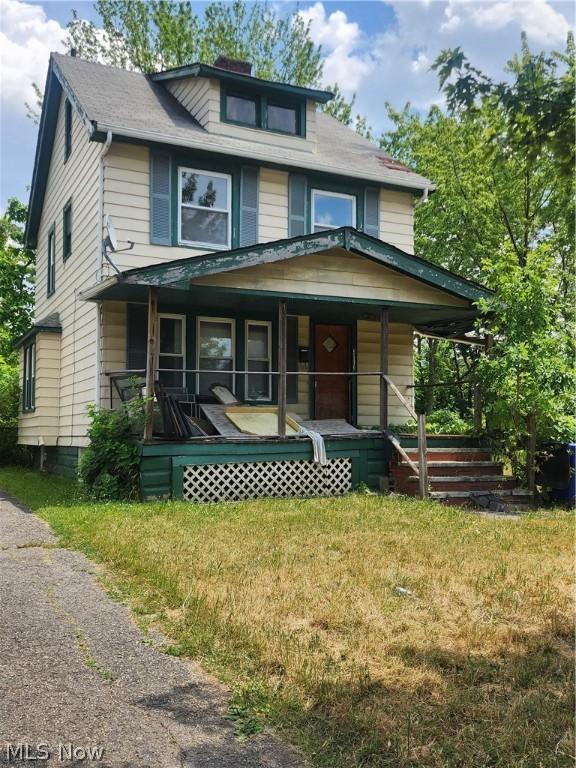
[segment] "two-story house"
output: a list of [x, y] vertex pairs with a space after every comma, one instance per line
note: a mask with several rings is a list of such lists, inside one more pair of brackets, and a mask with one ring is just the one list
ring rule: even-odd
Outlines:
[[[122, 373], [145, 376], [148, 392], [183, 390], [212, 434], [173, 435], [150, 413], [141, 449], [144, 497], [237, 498], [246, 495], [340, 492], [362, 481], [375, 488], [387, 473], [386, 426], [407, 421], [413, 398], [413, 331], [472, 327], [484, 288], [413, 255], [413, 210], [432, 190], [431, 183], [318, 109], [333, 97], [327, 92], [254, 78], [247, 63], [224, 60], [145, 75], [53, 53], [50, 59], [37, 147], [26, 234], [27, 245], [37, 249], [35, 324], [20, 341], [23, 391], [18, 440], [42, 453], [44, 465], [61, 472], [73, 466], [87, 441], [88, 404], [118, 405], [120, 391], [114, 382]], [[276, 413], [278, 433], [246, 429], [213, 394], [213, 384], [225, 385], [248, 414]], [[328, 463], [314, 463], [311, 440], [293, 435], [294, 421], [323, 434]]]

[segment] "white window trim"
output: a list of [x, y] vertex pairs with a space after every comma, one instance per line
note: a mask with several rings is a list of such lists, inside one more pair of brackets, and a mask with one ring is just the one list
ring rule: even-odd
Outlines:
[[[196, 324], [196, 365], [197, 369], [201, 369], [200, 362], [200, 328], [202, 322], [215, 322], [228, 323], [231, 328], [232, 365], [232, 370], [236, 369], [236, 320], [233, 318], [229, 318], [205, 316], [198, 316]], [[200, 374], [196, 373], [196, 392], [199, 393], [200, 387]], [[236, 378], [236, 374], [232, 374], [232, 391], [235, 392]], [[219, 373], [226, 373], [224, 370]], [[218, 370], [213, 372], [217, 374]]]
[[344, 225], [325, 225], [315, 221], [315, 200], [317, 194], [324, 196], [350, 200], [352, 201], [352, 225], [347, 225], [356, 228], [356, 217], [357, 199], [355, 195], [340, 193], [319, 189], [312, 189], [312, 220], [311, 224], [312, 228], [312, 232], [314, 232], [316, 226], [321, 227], [327, 230], [337, 229]]
[[[245, 320], [245, 352], [246, 370], [248, 370], [250, 360], [264, 362], [268, 362], [269, 366], [269, 372], [272, 368], [272, 325], [271, 321], [250, 320]], [[268, 354], [267, 358], [248, 358], [248, 332], [249, 326], [264, 326], [268, 327]], [[253, 400], [248, 397], [248, 385], [250, 373], [245, 373], [245, 386], [246, 400], [253, 402], [270, 402], [272, 399], [272, 376], [268, 373], [268, 397]], [[255, 375], [266, 375], [265, 371], [260, 372], [251, 372]]]
[[[232, 216], [231, 196], [232, 192], [232, 175], [226, 174], [211, 171], [179, 166], [178, 169], [178, 241], [181, 245], [200, 247], [212, 250], [229, 250], [231, 246]], [[223, 245], [211, 243], [206, 243], [198, 241], [190, 241], [182, 239], [182, 221], [181, 210], [184, 207], [196, 210], [213, 211], [221, 213], [226, 213], [228, 215], [227, 236], [227, 244]], [[182, 178], [183, 172], [187, 172], [207, 176], [226, 179], [227, 183], [227, 209], [217, 208], [210, 208], [182, 202]]]
[[[186, 315], [163, 313], [158, 313], [158, 342], [156, 354], [156, 370], [162, 368], [160, 361], [160, 356], [178, 357], [182, 357], [182, 386], [186, 387], [186, 375], [185, 371], [186, 367]], [[160, 350], [160, 323], [162, 319], [169, 319], [180, 320], [182, 325], [182, 354], [172, 353], [162, 353]], [[174, 373], [178, 373], [178, 369], [174, 369]]]

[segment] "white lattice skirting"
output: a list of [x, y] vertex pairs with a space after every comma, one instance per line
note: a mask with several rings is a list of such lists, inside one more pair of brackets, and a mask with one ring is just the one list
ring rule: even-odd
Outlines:
[[265, 497], [303, 497], [345, 494], [352, 489], [352, 458], [331, 458], [326, 465], [322, 466], [310, 460], [281, 460], [246, 463], [229, 463], [202, 465], [185, 465], [183, 475], [183, 498], [194, 502], [213, 502], [227, 500], [240, 500]]

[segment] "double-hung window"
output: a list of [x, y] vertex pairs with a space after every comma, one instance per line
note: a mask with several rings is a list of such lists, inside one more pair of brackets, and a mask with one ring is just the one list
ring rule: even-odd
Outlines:
[[64, 110], [64, 160], [66, 161], [70, 156], [72, 149], [72, 107], [70, 101], [66, 98]]
[[172, 388], [181, 388], [185, 386], [185, 352], [186, 348], [185, 335], [185, 316], [166, 314], [160, 314], [159, 319], [158, 367], [160, 371], [157, 378], [163, 387]]
[[353, 195], [331, 192], [323, 190], [312, 189], [312, 231], [317, 232], [347, 226], [356, 227], [356, 197]]
[[215, 250], [231, 248], [231, 175], [179, 167], [179, 242], [188, 245], [193, 245]]
[[48, 233], [47, 254], [47, 295], [50, 296], [55, 290], [55, 228], [53, 224]]
[[36, 370], [35, 343], [33, 342], [24, 348], [23, 357], [23, 376], [22, 401], [23, 411], [33, 410], [35, 406], [35, 378]]
[[234, 376], [232, 372], [235, 368], [235, 325], [234, 320], [225, 318], [198, 317], [197, 346], [197, 368], [208, 373], [198, 373], [197, 386], [198, 394], [205, 395], [210, 394], [209, 387], [214, 384], [223, 384], [233, 391], [235, 384]]
[[70, 200], [65, 206], [63, 210], [63, 260], [66, 261], [71, 256], [72, 250], [72, 205]]
[[271, 353], [271, 323], [267, 321], [246, 321], [246, 368], [250, 373], [246, 374], [246, 399], [254, 401], [271, 401], [271, 374], [270, 376], [272, 358]]

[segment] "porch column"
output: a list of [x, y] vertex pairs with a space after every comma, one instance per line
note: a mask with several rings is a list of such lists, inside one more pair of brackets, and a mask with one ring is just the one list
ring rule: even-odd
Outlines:
[[155, 375], [156, 345], [158, 319], [158, 309], [157, 288], [150, 286], [148, 294], [148, 315], [147, 346], [146, 369], [146, 392], [145, 415], [144, 440], [149, 442], [152, 438], [153, 430], [154, 392]]
[[380, 404], [379, 412], [380, 418], [380, 429], [383, 433], [387, 429], [389, 417], [388, 414], [388, 384], [383, 375], [388, 375], [389, 370], [388, 366], [389, 352], [389, 309], [382, 307], [380, 315]]
[[287, 369], [287, 305], [285, 300], [280, 300], [278, 306], [278, 369], [279, 373], [278, 382], [278, 435], [282, 437], [286, 436], [286, 415], [287, 379], [286, 375]]

